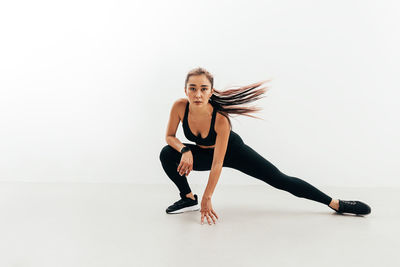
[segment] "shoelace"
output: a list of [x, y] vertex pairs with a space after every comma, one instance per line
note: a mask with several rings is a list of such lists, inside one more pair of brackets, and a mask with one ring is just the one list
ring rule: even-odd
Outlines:
[[183, 203], [188, 200], [186, 199], [181, 199], [177, 201], [173, 204], [178, 204], [178, 205]]
[[351, 205], [356, 205], [356, 201], [344, 201], [342, 200], [343, 203]]
[[176, 204], [180, 204], [184, 202], [184, 199], [181, 199], [175, 202], [173, 203]]

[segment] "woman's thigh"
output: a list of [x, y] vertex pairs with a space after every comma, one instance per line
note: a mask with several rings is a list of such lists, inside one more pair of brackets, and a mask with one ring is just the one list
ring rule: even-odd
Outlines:
[[[210, 170], [211, 168], [213, 156], [213, 149], [208, 149], [200, 148], [194, 144], [186, 143], [182, 143], [186, 146], [189, 147], [192, 153], [193, 157], [193, 170], [200, 171]], [[182, 154], [169, 145], [166, 145], [162, 150], [160, 154], [160, 160], [167, 160], [172, 163], [177, 167], [181, 163]]]
[[200, 171], [206, 171], [211, 169], [212, 162], [213, 158], [213, 149], [209, 149], [201, 148], [198, 146], [193, 144], [189, 144], [189, 146], [192, 152], [193, 158], [193, 170]]
[[279, 169], [267, 160], [253, 149], [244, 143], [236, 145], [227, 161], [223, 165], [240, 171], [246, 174], [264, 181], [272, 182], [273, 179], [282, 175]]

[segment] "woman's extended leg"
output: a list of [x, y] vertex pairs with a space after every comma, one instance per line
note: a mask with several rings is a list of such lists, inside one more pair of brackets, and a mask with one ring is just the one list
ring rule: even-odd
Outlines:
[[224, 165], [228, 167], [236, 169], [242, 172], [265, 182], [278, 189], [284, 190], [298, 197], [309, 199], [328, 205], [331, 203], [332, 198], [327, 195], [315, 187], [303, 180], [296, 177], [292, 177], [285, 174], [250, 147], [244, 143], [236, 144], [234, 151], [228, 161]]

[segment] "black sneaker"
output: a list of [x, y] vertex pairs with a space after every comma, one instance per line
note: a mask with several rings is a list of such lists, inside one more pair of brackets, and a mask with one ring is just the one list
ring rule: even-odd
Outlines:
[[195, 211], [200, 209], [198, 205], [198, 198], [196, 194], [194, 194], [195, 200], [188, 198], [184, 196], [178, 201], [177, 201], [166, 209], [166, 213], [171, 214], [181, 213], [191, 211]]
[[329, 206], [332, 209], [339, 213], [351, 213], [359, 215], [366, 215], [370, 213], [371, 213], [371, 207], [366, 204], [360, 201], [352, 201], [340, 200], [339, 198], [339, 208], [340, 209], [336, 210]]

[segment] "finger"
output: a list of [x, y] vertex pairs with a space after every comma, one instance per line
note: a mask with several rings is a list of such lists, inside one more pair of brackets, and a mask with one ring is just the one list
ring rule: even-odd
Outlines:
[[201, 224], [205, 223], [204, 222], [204, 214], [202, 211], [201, 216]]
[[210, 217], [214, 223], [215, 224], [216, 223], [216, 219], [213, 213], [210, 211], [209, 214]]
[[190, 166], [188, 163], [185, 168], [186, 172], [189, 172], [190, 170]]
[[219, 219], [215, 211], [213, 210], [211, 210], [212, 214], [218, 219]]
[[216, 223], [215, 218], [213, 216], [211, 212], [210, 211], [209, 215], [214, 223], [215, 225]]
[[177, 171], [178, 173], [183, 165], [183, 162], [180, 162], [180, 163], [178, 166]]
[[186, 169], [185, 165], [183, 164], [179, 172], [179, 173], [181, 176], [185, 173]]
[[211, 226], [211, 222], [210, 217], [207, 213], [206, 216], [209, 226], [210, 224]]
[[181, 173], [179, 174], [184, 175], [186, 173], [187, 169], [187, 164], [184, 163], [181, 169]]

